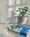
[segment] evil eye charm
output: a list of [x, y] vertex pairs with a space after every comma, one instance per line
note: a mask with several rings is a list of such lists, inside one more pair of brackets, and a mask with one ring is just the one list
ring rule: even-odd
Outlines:
[[20, 20], [21, 23], [23, 20], [23, 18], [19, 18]]

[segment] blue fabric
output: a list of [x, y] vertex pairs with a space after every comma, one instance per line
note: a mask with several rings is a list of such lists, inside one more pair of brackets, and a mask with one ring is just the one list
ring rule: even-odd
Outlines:
[[23, 27], [23, 28], [20, 33], [21, 35], [25, 35], [26, 36], [29, 30], [29, 28]]

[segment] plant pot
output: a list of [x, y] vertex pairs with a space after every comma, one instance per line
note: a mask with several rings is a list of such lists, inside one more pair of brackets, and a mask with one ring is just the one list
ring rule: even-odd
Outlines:
[[19, 17], [18, 15], [18, 25], [20, 22], [20, 25], [23, 21], [23, 17]]
[[27, 16], [25, 16], [19, 17], [18, 15], [18, 24], [26, 24], [27, 22]]

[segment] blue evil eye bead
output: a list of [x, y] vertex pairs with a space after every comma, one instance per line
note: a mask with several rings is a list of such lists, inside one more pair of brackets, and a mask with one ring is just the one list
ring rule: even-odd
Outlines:
[[23, 18], [19, 18], [20, 20], [21, 23], [23, 20]]

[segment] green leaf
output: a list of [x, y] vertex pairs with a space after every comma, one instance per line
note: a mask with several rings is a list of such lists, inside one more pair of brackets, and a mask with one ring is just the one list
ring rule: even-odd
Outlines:
[[19, 10], [15, 11], [18, 12], [18, 11]]

